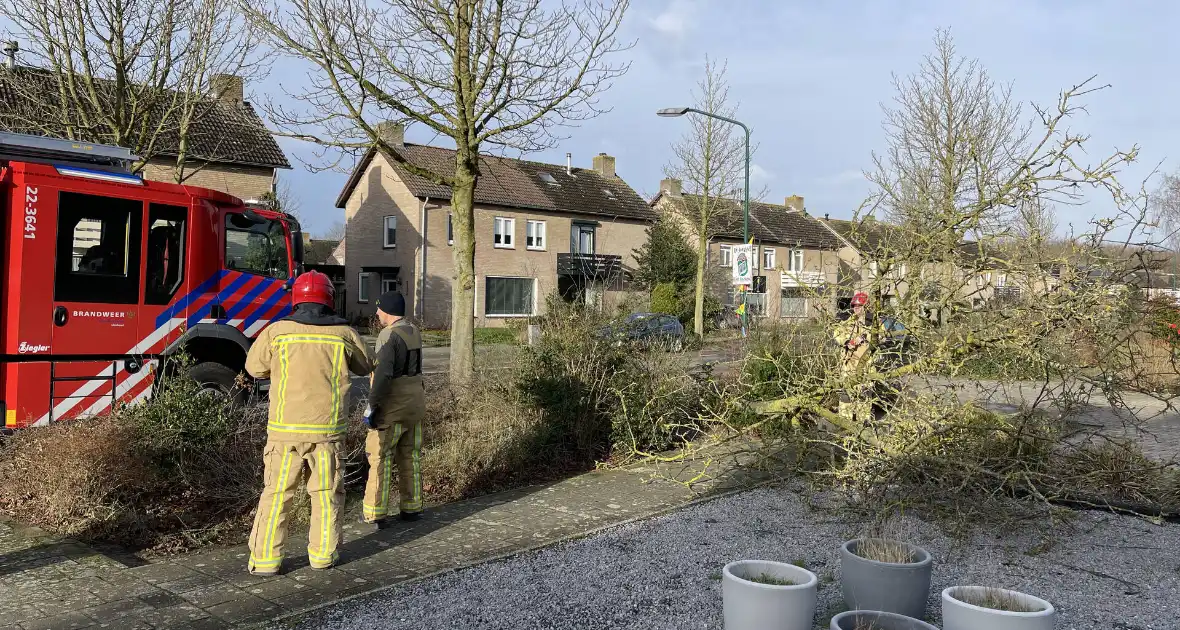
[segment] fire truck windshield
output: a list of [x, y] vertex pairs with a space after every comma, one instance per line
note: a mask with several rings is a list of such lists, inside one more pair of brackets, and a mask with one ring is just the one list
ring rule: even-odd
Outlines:
[[227, 213], [225, 220], [225, 265], [227, 269], [246, 272], [285, 280], [290, 277], [285, 233], [281, 222], [275, 219], [251, 218], [239, 213]]

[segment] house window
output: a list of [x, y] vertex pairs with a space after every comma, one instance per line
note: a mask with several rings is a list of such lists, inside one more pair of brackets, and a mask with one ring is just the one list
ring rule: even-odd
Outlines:
[[514, 238], [515, 220], [511, 218], [494, 217], [494, 238], [493, 242], [495, 248], [514, 248]]
[[788, 253], [788, 259], [787, 263], [789, 272], [798, 273], [803, 271], [804, 267], [804, 251], [801, 249], [791, 249]]
[[546, 225], [544, 221], [535, 221], [529, 220], [526, 225], [526, 248], [530, 250], [545, 250]]
[[453, 245], [454, 241], [453, 218], [453, 214], [448, 213], [447, 218], [447, 245]]
[[367, 272], [362, 272], [358, 274], [358, 282], [357, 301], [360, 303], [367, 303], [369, 300], [371, 273]]
[[486, 277], [485, 282], [485, 315], [493, 317], [504, 317], [527, 316], [534, 314], [534, 298], [535, 278], [505, 277]]
[[728, 245], [719, 245], [719, 265], [722, 267], [732, 267], [732, 248]]
[[770, 270], [774, 269], [776, 261], [776, 251], [772, 248], [763, 248], [763, 257], [762, 261], [764, 270]]
[[381, 274], [381, 294], [398, 289], [398, 284], [396, 275], [390, 274]]
[[396, 240], [397, 216], [385, 216], [383, 224], [384, 227], [383, 248], [392, 248], [396, 247]]
[[571, 235], [570, 252], [574, 254], [595, 255], [596, 226], [591, 224], [571, 223]]
[[997, 274], [996, 287], [998, 288], [1002, 288], [1006, 286], [1006, 274], [1002, 273]]
[[804, 288], [800, 287], [781, 287], [780, 316], [784, 318], [798, 318], [805, 317], [807, 313], [807, 295]]

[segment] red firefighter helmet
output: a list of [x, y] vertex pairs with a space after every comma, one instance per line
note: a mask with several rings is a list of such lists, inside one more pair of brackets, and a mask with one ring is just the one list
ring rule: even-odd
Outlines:
[[869, 299], [867, 294], [863, 292], [856, 292], [851, 300], [851, 306], [864, 306], [868, 304]]
[[303, 303], [315, 303], [334, 309], [334, 287], [329, 277], [319, 271], [308, 271], [298, 276], [295, 280], [292, 291], [293, 297], [293, 304], [297, 305]]

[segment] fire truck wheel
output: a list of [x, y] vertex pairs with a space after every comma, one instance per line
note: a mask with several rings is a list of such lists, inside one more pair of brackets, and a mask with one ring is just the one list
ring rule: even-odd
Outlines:
[[187, 372], [189, 377], [198, 383], [206, 393], [224, 397], [240, 405], [246, 401], [248, 392], [237, 384], [237, 374], [230, 368], [219, 363], [206, 361], [192, 366]]

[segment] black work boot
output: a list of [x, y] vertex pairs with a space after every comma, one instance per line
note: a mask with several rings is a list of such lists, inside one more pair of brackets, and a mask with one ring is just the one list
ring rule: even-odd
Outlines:
[[412, 522], [420, 520], [422, 515], [421, 511], [416, 511], [412, 512], [399, 512], [399, 518], [403, 521]]

